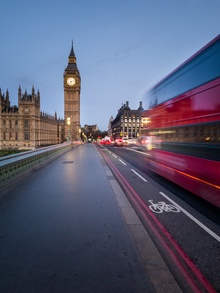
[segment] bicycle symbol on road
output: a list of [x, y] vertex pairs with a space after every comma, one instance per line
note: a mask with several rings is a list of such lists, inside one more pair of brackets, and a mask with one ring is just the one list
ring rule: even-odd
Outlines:
[[149, 208], [155, 213], [163, 213], [163, 211], [168, 212], [180, 212], [180, 209], [174, 205], [170, 204], [166, 204], [166, 203], [161, 201], [157, 203], [153, 203], [153, 200], [149, 200], [149, 203], [150, 201], [151, 205], [149, 205]]

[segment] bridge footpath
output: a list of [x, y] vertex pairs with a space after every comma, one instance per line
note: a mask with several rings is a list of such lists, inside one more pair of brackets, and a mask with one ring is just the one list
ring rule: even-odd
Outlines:
[[0, 197], [0, 292], [20, 292], [24, 293], [41, 292], [87, 292], [97, 293], [162, 292], [181, 292], [176, 284], [152, 243], [122, 191], [94, 144], [83, 144], [64, 153], [46, 165], [27, 176], [22, 180], [17, 181], [17, 185]]

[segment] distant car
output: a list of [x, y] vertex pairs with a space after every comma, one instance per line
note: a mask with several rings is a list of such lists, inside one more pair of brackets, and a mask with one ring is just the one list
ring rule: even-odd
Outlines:
[[105, 144], [107, 145], [111, 144], [111, 141], [109, 140], [105, 140]]
[[128, 143], [128, 137], [122, 137], [123, 145], [127, 145]]
[[137, 139], [135, 138], [130, 138], [132, 139], [128, 139], [127, 142], [128, 145], [136, 145], [137, 143]]
[[123, 146], [124, 144], [124, 143], [123, 139], [119, 138], [117, 138], [116, 140], [115, 138], [114, 145], [115, 146]]
[[151, 150], [153, 147], [152, 136], [140, 136], [137, 141], [137, 146], [145, 150]]
[[111, 141], [106, 139], [103, 139], [99, 142], [103, 145], [107, 145], [111, 144]]

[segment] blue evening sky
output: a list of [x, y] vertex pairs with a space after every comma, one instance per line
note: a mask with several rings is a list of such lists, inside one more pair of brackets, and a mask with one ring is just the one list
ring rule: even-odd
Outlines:
[[85, 124], [97, 124], [100, 130], [106, 130], [111, 116], [115, 117], [121, 105], [128, 101], [131, 109], [138, 109], [140, 101], [143, 101], [143, 108], [148, 109], [148, 102], [144, 96], [145, 91], [178, 66], [207, 43], [219, 34], [220, 24], [220, 0], [75, 0], [1, 0], [0, 7], [0, 87], [3, 93], [9, 90], [11, 105], [18, 105], [17, 92], [20, 84], [23, 93], [26, 89], [30, 94], [33, 85], [41, 93], [41, 111], [54, 115], [55, 110], [60, 118], [64, 118], [63, 73], [68, 61], [71, 45], [73, 39], [77, 65], [81, 75], [81, 127]]

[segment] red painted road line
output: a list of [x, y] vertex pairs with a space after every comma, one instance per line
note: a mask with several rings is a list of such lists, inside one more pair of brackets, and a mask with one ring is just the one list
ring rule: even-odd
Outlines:
[[[182, 249], [171, 235], [165, 228], [149, 208], [145, 203], [130, 185], [127, 181], [123, 176], [113, 164], [102, 151], [102, 156], [103, 156], [115, 175], [117, 176], [129, 195], [132, 201], [136, 206], [141, 213], [143, 217], [162, 244], [172, 258], [178, 268], [194, 292], [201, 293], [201, 286], [199, 289], [197, 282], [193, 278], [189, 271], [183, 265], [179, 258], [181, 257], [182, 259], [191, 271], [195, 275], [197, 279], [205, 290], [210, 293], [215, 293], [216, 291], [204, 276], [194, 264], [190, 259], [183, 249]], [[164, 234], [165, 238], [169, 240], [175, 250], [176, 250], [177, 256], [155, 227], [147, 216], [150, 216], [154, 224], [156, 224], [162, 234]], [[177, 254], [179, 257], [178, 259]]]

